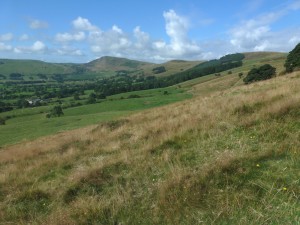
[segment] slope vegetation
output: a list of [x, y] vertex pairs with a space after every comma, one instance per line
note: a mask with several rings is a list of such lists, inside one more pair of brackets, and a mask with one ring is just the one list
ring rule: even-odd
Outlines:
[[[82, 129], [67, 132], [4, 148], [0, 152], [1, 173], [0, 178], [0, 223], [37, 224], [300, 224], [299, 186], [300, 169], [300, 73], [295, 73], [249, 85], [240, 85], [240, 78], [236, 75], [242, 68], [238, 68], [232, 73], [220, 77], [210, 76], [197, 78], [198, 85], [193, 81], [185, 82], [184, 86], [194, 85], [193, 93], [203, 93], [191, 99], [158, 108], [151, 109], [109, 122], [105, 122]], [[210, 89], [206, 92], [202, 91], [210, 84]]]

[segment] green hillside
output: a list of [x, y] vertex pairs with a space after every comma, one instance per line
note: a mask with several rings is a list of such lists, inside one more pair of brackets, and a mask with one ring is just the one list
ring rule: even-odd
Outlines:
[[[99, 103], [66, 109], [63, 117], [47, 119], [44, 116], [45, 108], [21, 109], [14, 111], [15, 115], [7, 121], [7, 125], [0, 126], [1, 137], [7, 135], [2, 141], [11, 138], [9, 143], [20, 142], [19, 144], [3, 146], [0, 151], [0, 223], [7, 224], [184, 224], [276, 224], [300, 224], [300, 187], [299, 183], [300, 171], [300, 72], [294, 72], [290, 74], [280, 75], [286, 55], [279, 53], [247, 53], [242, 66], [226, 71], [201, 77], [167, 88], [128, 93], [111, 96]], [[265, 63], [269, 63], [277, 68], [277, 76], [268, 80], [246, 85], [242, 81], [248, 71]], [[76, 130], [61, 131], [86, 126]], [[54, 135], [35, 138], [51, 133]]]
[[74, 72], [76, 70], [72, 69], [72, 64], [66, 65], [68, 64], [51, 63], [35, 60], [22, 60], [4, 59], [0, 59], [0, 74], [7, 75], [7, 76], [12, 73], [20, 73], [29, 76], [39, 74], [66, 74]]

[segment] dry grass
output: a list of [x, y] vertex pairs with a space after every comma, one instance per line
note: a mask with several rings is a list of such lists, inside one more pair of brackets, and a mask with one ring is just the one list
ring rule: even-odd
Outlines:
[[[213, 81], [205, 88], [219, 86], [212, 94], [163, 107], [144, 111], [119, 120], [59, 134], [1, 149], [0, 154], [0, 201], [0, 223], [37, 224], [206, 224], [224, 223], [271, 224], [279, 224], [291, 218], [291, 223], [300, 221], [299, 214], [299, 182], [294, 175], [300, 175], [298, 170], [300, 142], [299, 123], [293, 123], [299, 119], [300, 103], [299, 76], [292, 74], [266, 81], [245, 86], [237, 86], [225, 90], [221, 85], [235, 84], [235, 79], [222, 79]], [[284, 174], [282, 179], [289, 184], [289, 191], [285, 196], [280, 189], [280, 181], [275, 180], [271, 185], [270, 180], [275, 177], [276, 171], [285, 167], [290, 171], [295, 170], [291, 176]], [[255, 164], [264, 164], [269, 170], [256, 171]], [[278, 166], [276, 159], [282, 160], [284, 167]], [[281, 210], [277, 209], [284, 202], [288, 203]], [[259, 199], [263, 200], [263, 205], [258, 204]], [[195, 88], [201, 91], [201, 84]]]

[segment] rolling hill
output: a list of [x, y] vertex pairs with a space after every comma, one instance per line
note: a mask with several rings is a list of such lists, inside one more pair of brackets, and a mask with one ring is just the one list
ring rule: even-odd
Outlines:
[[[295, 72], [245, 86], [238, 74], [264, 63], [269, 63], [277, 67], [279, 73], [285, 58], [284, 54], [270, 53], [247, 53], [242, 67], [223, 72], [220, 77], [213, 74], [188, 81], [170, 88], [170, 95], [164, 95], [159, 89], [111, 96], [107, 103], [101, 103], [90, 106], [71, 108], [64, 117], [57, 118], [53, 121], [58, 127], [67, 122], [84, 120], [84, 116], [90, 118], [90, 126], [4, 147], [0, 150], [0, 223], [31, 224], [253, 224], [299, 224], [300, 198], [299, 178], [300, 174], [300, 90], [300, 72]], [[178, 93], [186, 91], [195, 96], [172, 104], [152, 108], [146, 108], [154, 94], [159, 99], [171, 97], [173, 92]], [[127, 95], [138, 94], [140, 98], [131, 100], [131, 105], [138, 102], [144, 106], [138, 109], [143, 111], [129, 114], [130, 107]], [[96, 124], [96, 120], [110, 113], [109, 106], [114, 110], [118, 109], [118, 116]], [[20, 118], [16, 117], [16, 123], [42, 118], [37, 110], [37, 118], [28, 110], [28, 117]], [[41, 121], [38, 127], [47, 126], [45, 118]]]
[[[89, 74], [94, 74], [93, 78], [96, 77], [117, 75], [121, 71], [129, 72], [129, 74], [134, 75], [159, 76], [167, 76], [190, 68], [202, 62], [200, 61], [191, 61], [175, 60], [160, 64], [151, 63], [115, 57], [105, 56], [85, 64], [65, 63], [51, 63], [35, 60], [22, 60], [4, 59], [0, 59], [0, 74], [4, 75], [8, 80], [11, 73], [19, 73], [25, 75], [24, 80], [33, 80], [40, 79], [39, 75], [44, 75], [48, 77], [55, 74], [60, 74], [71, 79], [75, 77], [81, 76], [82, 79], [89, 79]], [[166, 72], [155, 74], [152, 69], [162, 66], [166, 68]], [[0, 80], [4, 78], [1, 75]]]

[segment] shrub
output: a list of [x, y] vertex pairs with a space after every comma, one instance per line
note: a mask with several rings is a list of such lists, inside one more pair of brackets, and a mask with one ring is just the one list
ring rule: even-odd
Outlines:
[[243, 80], [245, 84], [251, 83], [257, 81], [269, 79], [275, 76], [276, 72], [276, 68], [275, 68], [268, 64], [266, 64], [258, 68], [254, 68], [249, 71], [247, 75]]

